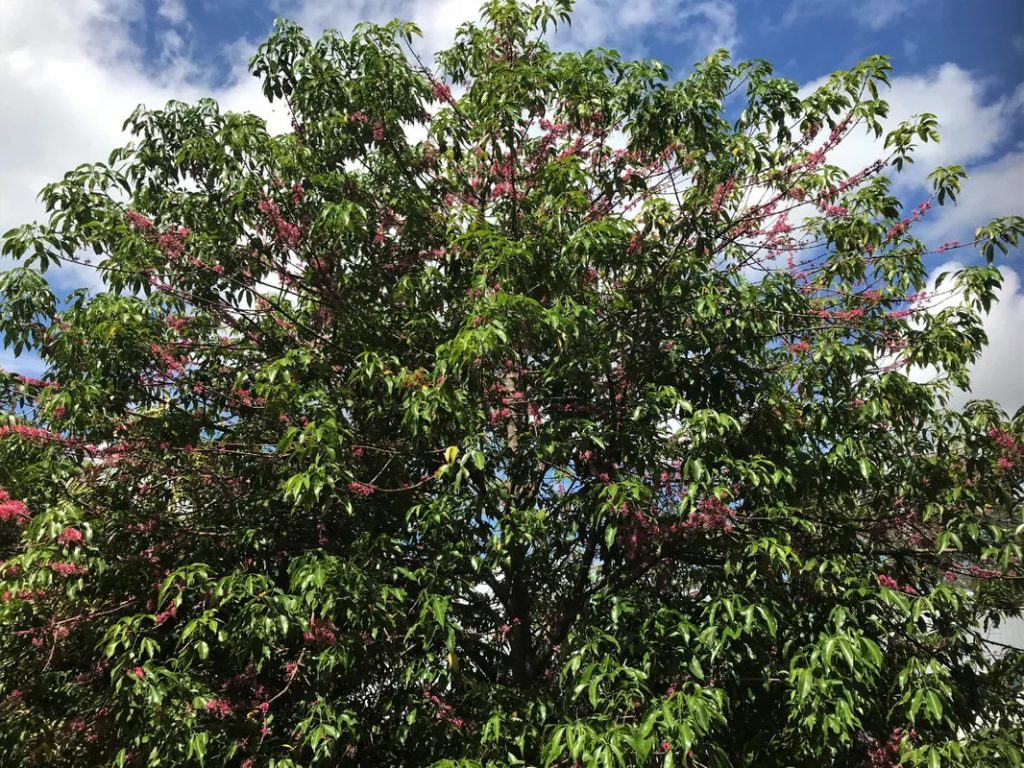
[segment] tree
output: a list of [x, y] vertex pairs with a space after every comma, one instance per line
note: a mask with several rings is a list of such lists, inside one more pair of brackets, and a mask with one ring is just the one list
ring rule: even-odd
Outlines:
[[[936, 118], [926, 114], [884, 133], [886, 58], [873, 56], [805, 97], [761, 60], [734, 64], [720, 51], [676, 81], [658, 61], [625, 61], [613, 50], [555, 53], [542, 34], [569, 18], [570, 1], [488, 4], [430, 70], [412, 52], [413, 24], [364, 25], [314, 41], [283, 21], [250, 62], [267, 98], [288, 104], [293, 130], [272, 136], [257, 116], [221, 112], [213, 101], [136, 110], [125, 124], [134, 138], [102, 164], [81, 166], [42, 192], [49, 220], [7, 233], [2, 251], [20, 262], [0, 276], [0, 325], [6, 346], [36, 352], [48, 367], [42, 381], [4, 373], [5, 426], [0, 427], [0, 752], [4, 766], [110, 766], [1002, 766], [1022, 764], [1021, 654], [983, 640], [985, 629], [1021, 611], [1023, 423], [989, 402], [947, 406], [986, 341], [981, 322], [1001, 283], [994, 252], [1016, 246], [1024, 221], [1009, 216], [977, 232], [984, 263], [962, 269], [930, 295], [915, 222], [958, 194], [962, 168], [936, 169], [933, 196], [907, 214], [888, 184], [921, 142], [937, 140]], [[106, 289], [56, 298], [42, 275], [50, 264], [86, 261], [93, 250]], [[847, 173], [829, 162], [843, 140], [878, 139], [879, 162]]]

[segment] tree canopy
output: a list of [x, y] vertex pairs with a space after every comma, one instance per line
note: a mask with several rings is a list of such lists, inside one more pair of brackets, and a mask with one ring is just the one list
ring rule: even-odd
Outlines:
[[[414, 54], [415, 26], [397, 21], [312, 38], [283, 21], [250, 62], [267, 98], [288, 105], [292, 130], [273, 136], [258, 116], [222, 112], [212, 100], [137, 109], [125, 122], [131, 142], [42, 190], [47, 220], [6, 233], [2, 252], [14, 262], [0, 277], [0, 332], [7, 347], [37, 354], [47, 369], [41, 380], [0, 372], [0, 762], [6, 766], [564, 766], [1020, 766], [1024, 733], [1021, 654], [985, 639], [986, 630], [1022, 610], [1024, 421], [983, 400], [949, 407], [986, 341], [982, 323], [1002, 280], [993, 259], [1016, 245], [1024, 220], [1011, 216], [985, 225], [967, 245], [922, 243], [914, 225], [958, 196], [963, 168], [936, 168], [927, 200], [905, 209], [890, 181], [939, 130], [932, 114], [886, 128], [888, 59], [875, 55], [805, 95], [763, 61], [733, 63], [722, 50], [677, 79], [657, 60], [625, 61], [616, 51], [556, 52], [544, 35], [569, 19], [570, 1], [530, 4], [492, 0], [430, 67]], [[56, 297], [43, 273], [62, 262], [93, 263], [104, 287]], [[944, 249], [979, 250], [977, 262], [929, 286], [925, 258]], [[847, 170], [833, 164], [843, 142], [872, 140], [878, 161]]]

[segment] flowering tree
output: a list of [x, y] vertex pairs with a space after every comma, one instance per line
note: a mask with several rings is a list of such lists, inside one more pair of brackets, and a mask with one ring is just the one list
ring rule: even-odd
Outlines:
[[[905, 215], [887, 181], [938, 128], [929, 114], [882, 133], [887, 60], [874, 56], [804, 97], [760, 60], [734, 65], [720, 52], [676, 82], [657, 61], [624, 61], [613, 51], [553, 53], [542, 34], [569, 16], [569, 0], [533, 6], [496, 0], [428, 70], [408, 47], [416, 28], [396, 22], [314, 40], [283, 22], [250, 63], [268, 98], [288, 104], [293, 130], [272, 136], [258, 117], [220, 112], [212, 101], [137, 110], [126, 122], [134, 139], [103, 164], [81, 166], [42, 192], [49, 220], [7, 233], [2, 251], [20, 263], [0, 276], [0, 326], [6, 346], [36, 352], [47, 365], [42, 381], [3, 373], [0, 483], [0, 763], [21, 766], [912, 766], [1020, 765], [1022, 655], [984, 640], [986, 629], [1021, 610], [1023, 423], [984, 401], [951, 411], [948, 398], [986, 342], [981, 324], [1001, 281], [992, 256], [1016, 244], [1024, 222], [1011, 216], [978, 230], [976, 245], [984, 258], [926, 294], [925, 246], [913, 224], [958, 193], [961, 168], [933, 171], [934, 195]], [[41, 275], [51, 264], [88, 261], [91, 250], [107, 290], [56, 298]], [[878, 137], [878, 162], [844, 171], [829, 161], [844, 140]]]

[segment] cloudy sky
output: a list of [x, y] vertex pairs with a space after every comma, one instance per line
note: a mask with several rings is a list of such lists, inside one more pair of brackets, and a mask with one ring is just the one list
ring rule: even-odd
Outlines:
[[[888, 98], [895, 121], [924, 110], [938, 114], [944, 141], [919, 153], [917, 167], [898, 182], [901, 195], [911, 205], [924, 198], [923, 175], [937, 164], [962, 163], [970, 174], [960, 206], [933, 216], [918, 233], [935, 246], [950, 239], [971, 240], [974, 228], [996, 216], [1024, 212], [1024, 5], [1019, 0], [601, 0], [578, 0], [572, 27], [558, 36], [560, 47], [613, 46], [628, 55], [658, 57], [680, 75], [712, 49], [726, 46], [736, 59], [765, 58], [781, 74], [809, 87], [825, 76], [876, 52], [892, 56], [896, 71]], [[155, 107], [172, 98], [190, 100], [209, 95], [229, 109], [254, 111], [284, 129], [284, 118], [263, 101], [255, 81], [246, 72], [246, 60], [269, 32], [275, 16], [292, 18], [314, 33], [331, 26], [346, 32], [357, 21], [400, 17], [417, 21], [425, 35], [420, 47], [425, 54], [445, 45], [460, 22], [476, 16], [477, 0], [0, 0], [0, 221], [0, 231], [40, 216], [35, 196], [41, 187], [79, 163], [101, 160], [124, 140], [119, 131], [124, 119], [139, 102]], [[974, 370], [974, 396], [995, 398], [1011, 412], [1024, 404], [1024, 260], [1019, 252], [1000, 262], [1006, 278], [1002, 301], [986, 323], [992, 344]], [[0, 367], [38, 375], [38, 362], [0, 352]], [[53, 280], [62, 291], [89, 279], [83, 272], [64, 269]], [[846, 150], [851, 169], [872, 149], [864, 143]], [[936, 273], [952, 265], [938, 261], [929, 265]]]

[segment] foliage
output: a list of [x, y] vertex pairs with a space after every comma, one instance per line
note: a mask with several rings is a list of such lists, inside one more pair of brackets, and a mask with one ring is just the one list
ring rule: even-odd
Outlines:
[[[1001, 283], [994, 255], [1016, 245], [1024, 220], [1009, 216], [978, 231], [983, 264], [962, 269], [926, 297], [925, 245], [912, 234], [933, 198], [905, 214], [889, 183], [921, 144], [939, 137], [931, 114], [883, 131], [888, 60], [873, 56], [805, 97], [761, 60], [734, 64], [720, 51], [676, 81], [658, 61], [625, 61], [613, 50], [555, 53], [542, 34], [568, 19], [569, 0], [543, 5], [493, 1], [429, 70], [411, 52], [415, 26], [393, 22], [311, 40], [283, 21], [250, 62], [268, 98], [288, 104], [293, 130], [273, 136], [256, 116], [221, 112], [213, 101], [136, 110], [126, 122], [132, 142], [43, 190], [48, 221], [8, 232], [2, 251], [18, 263], [0, 276], [0, 327], [6, 345], [42, 356], [44, 380], [1, 374], [6, 426], [0, 427], [0, 763], [17, 766], [875, 766], [1020, 766], [1022, 656], [983, 640], [986, 629], [1021, 611], [1022, 416], [1010, 419], [990, 401], [947, 407], [986, 342], [981, 322]], [[61, 262], [95, 263], [106, 289], [55, 297], [42, 272]], [[878, 162], [849, 172], [830, 163], [842, 143], [877, 138]], [[932, 173], [935, 203], [955, 200], [964, 171], [954, 166]]]

